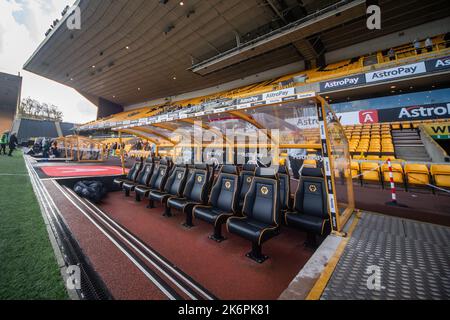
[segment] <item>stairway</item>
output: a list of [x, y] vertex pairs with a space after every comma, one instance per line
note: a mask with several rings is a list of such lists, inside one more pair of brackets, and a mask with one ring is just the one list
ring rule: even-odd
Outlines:
[[402, 130], [392, 130], [392, 134], [395, 151], [397, 159], [402, 159], [408, 161], [427, 162], [431, 162], [432, 160], [426, 150], [419, 134], [417, 130], [413, 129], [406, 129]]

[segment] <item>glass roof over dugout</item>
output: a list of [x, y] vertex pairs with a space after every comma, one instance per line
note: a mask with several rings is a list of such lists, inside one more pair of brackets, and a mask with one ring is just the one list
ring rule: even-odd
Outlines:
[[197, 145], [201, 141], [205, 144], [255, 143], [261, 145], [276, 145], [283, 148], [311, 148], [320, 149], [319, 124], [317, 120], [317, 110], [314, 100], [305, 100], [278, 104], [266, 105], [234, 110], [189, 118], [138, 126], [121, 130], [128, 133], [135, 132], [146, 136], [160, 143], [169, 141], [186, 145], [193, 144]]
[[132, 134], [156, 144], [156, 151], [172, 157], [174, 161], [179, 160], [190, 163], [204, 163], [213, 159], [221, 164], [226, 163], [242, 164], [263, 158], [270, 159], [270, 165], [278, 166], [280, 155], [296, 149], [306, 149], [316, 157], [318, 167], [322, 168], [326, 177], [327, 188], [330, 195], [328, 200], [333, 230], [340, 230], [354, 209], [354, 204], [351, 175], [351, 162], [348, 144], [343, 129], [333, 111], [323, 99], [310, 96], [302, 99], [298, 96], [294, 96], [286, 101], [280, 99], [276, 101], [268, 99], [254, 103], [235, 104], [226, 108], [208, 109], [198, 109], [190, 113], [164, 115], [164, 117], [136, 119], [128, 125], [112, 129], [123, 133]]

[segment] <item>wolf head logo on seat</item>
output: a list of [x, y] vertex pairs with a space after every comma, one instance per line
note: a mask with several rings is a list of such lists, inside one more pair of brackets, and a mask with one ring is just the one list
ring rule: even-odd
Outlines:
[[261, 189], [261, 192], [263, 195], [267, 195], [269, 193], [269, 189], [265, 186], [264, 185]]

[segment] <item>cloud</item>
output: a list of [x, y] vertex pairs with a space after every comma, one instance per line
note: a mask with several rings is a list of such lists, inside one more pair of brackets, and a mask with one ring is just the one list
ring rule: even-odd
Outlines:
[[0, 55], [3, 51], [3, 38], [4, 30], [1, 24], [0, 25]]
[[73, 89], [21, 69], [24, 64], [44, 39], [44, 34], [54, 20], [61, 17], [61, 12], [67, 4], [71, 4], [75, 0], [0, 0], [0, 72], [15, 74], [21, 73], [23, 77], [22, 97], [31, 97], [40, 101], [56, 105], [64, 114], [64, 121], [80, 123], [87, 122], [95, 119], [97, 111], [94, 105]]
[[85, 115], [91, 115], [92, 113], [97, 111], [95, 107], [91, 104], [86, 102], [87, 101], [79, 100], [76, 106], [78, 111], [82, 114]]

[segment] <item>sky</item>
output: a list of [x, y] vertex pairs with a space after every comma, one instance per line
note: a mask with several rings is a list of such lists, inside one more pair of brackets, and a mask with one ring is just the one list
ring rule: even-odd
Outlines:
[[65, 122], [85, 123], [96, 119], [97, 107], [73, 89], [66, 86], [21, 69], [25, 63], [44, 39], [46, 31], [54, 20], [61, 17], [61, 13], [66, 5], [72, 6], [75, 0], [0, 0], [0, 72], [17, 75], [19, 71], [23, 78], [22, 93], [22, 99], [30, 97], [39, 101], [58, 106], [63, 113]]

